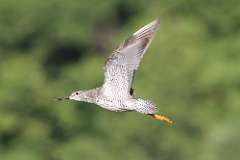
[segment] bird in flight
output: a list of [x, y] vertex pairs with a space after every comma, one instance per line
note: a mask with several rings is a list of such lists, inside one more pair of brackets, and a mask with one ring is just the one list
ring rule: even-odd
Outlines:
[[143, 114], [148, 115], [157, 120], [170, 124], [174, 123], [170, 119], [162, 115], [157, 114], [158, 110], [157, 106], [153, 102], [139, 98], [135, 96], [134, 91], [132, 87], [134, 78], [139, 65], [142, 58], [151, 43], [156, 32], [160, 25], [159, 20], [155, 20], [148, 24], [137, 31], [131, 36], [120, 44], [116, 50], [108, 57], [105, 63], [104, 70], [104, 74], [105, 78], [102, 86], [94, 89], [86, 90], [81, 90], [73, 92], [70, 96], [66, 97], [56, 98], [59, 100], [71, 100], [82, 101], [96, 104], [105, 109], [112, 111], [118, 112], [135, 111]]

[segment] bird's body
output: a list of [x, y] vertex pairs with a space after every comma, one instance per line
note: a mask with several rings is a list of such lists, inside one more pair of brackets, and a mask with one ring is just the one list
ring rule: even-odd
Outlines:
[[68, 99], [87, 102], [96, 104], [107, 110], [118, 112], [132, 111], [136, 111], [144, 114], [151, 115], [153, 118], [170, 123], [173, 123], [169, 119], [163, 116], [155, 114], [159, 111], [158, 110], [155, 104], [148, 100], [144, 100], [140, 98], [136, 98], [133, 92], [132, 86], [135, 75], [141, 60], [143, 56], [150, 44], [156, 31], [159, 27], [159, 22], [160, 21], [156, 20], [143, 27], [136, 32], [129, 38], [122, 43], [120, 45], [112, 54], [107, 60], [105, 64], [104, 70], [104, 74], [105, 78], [102, 86], [94, 89], [83, 91], [79, 91], [73, 92], [69, 97], [65, 98]]
[[103, 108], [111, 111], [120, 112], [133, 111], [137, 111], [146, 114], [153, 114], [157, 112], [157, 108], [152, 102], [147, 100], [143, 100], [139, 98], [136, 98], [130, 94], [128, 98], [124, 99], [116, 97], [111, 97], [105, 96], [101, 87], [93, 89], [84, 91], [77, 91], [78, 97], [82, 97], [80, 98], [75, 100], [87, 102], [96, 104]]

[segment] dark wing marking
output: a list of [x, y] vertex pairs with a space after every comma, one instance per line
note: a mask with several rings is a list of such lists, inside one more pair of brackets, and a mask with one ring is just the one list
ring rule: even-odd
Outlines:
[[134, 89], [132, 87], [130, 90], [130, 95], [133, 95], [134, 91]]

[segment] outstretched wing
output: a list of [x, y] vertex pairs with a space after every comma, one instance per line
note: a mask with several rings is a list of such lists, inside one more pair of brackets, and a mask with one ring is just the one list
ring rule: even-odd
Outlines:
[[104, 83], [102, 88], [103, 94], [110, 97], [127, 98], [130, 96], [130, 92], [134, 78], [135, 73], [143, 56], [150, 44], [153, 38], [155, 32], [159, 27], [159, 20], [156, 20], [143, 27], [136, 32], [129, 38], [122, 43], [120, 45], [112, 54], [107, 60], [105, 66], [105, 74], [104, 72], [105, 78]]

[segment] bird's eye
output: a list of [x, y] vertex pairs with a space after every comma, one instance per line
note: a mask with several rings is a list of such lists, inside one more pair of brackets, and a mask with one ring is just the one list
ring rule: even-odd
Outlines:
[[77, 95], [80, 93], [76, 92], [76, 96]]

